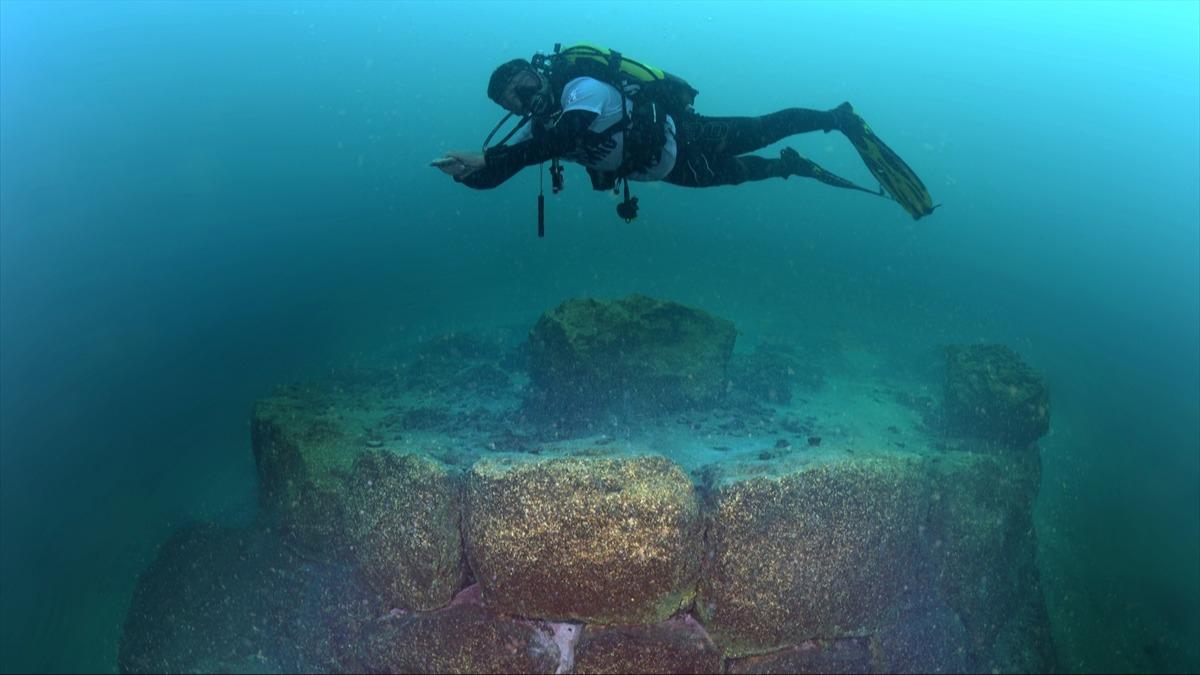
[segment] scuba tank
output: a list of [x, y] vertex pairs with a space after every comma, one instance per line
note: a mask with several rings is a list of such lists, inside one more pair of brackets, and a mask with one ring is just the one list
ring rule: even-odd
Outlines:
[[[577, 44], [561, 50], [557, 44], [552, 56], [537, 55], [533, 58], [542, 60], [551, 70], [566, 73], [567, 79], [583, 76], [592, 77], [623, 91], [636, 101], [652, 103], [667, 114], [678, 117], [690, 111], [699, 92], [684, 79], [613, 50], [589, 44]], [[539, 63], [533, 62], [536, 69]]]

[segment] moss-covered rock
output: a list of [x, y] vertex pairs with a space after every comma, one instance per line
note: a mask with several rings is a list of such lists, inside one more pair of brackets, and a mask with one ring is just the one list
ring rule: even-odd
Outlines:
[[600, 413], [619, 405], [642, 411], [676, 410], [710, 404], [723, 396], [727, 386], [727, 369], [736, 336], [733, 323], [676, 303], [661, 301], [640, 295], [633, 295], [613, 302], [590, 299], [571, 299], [539, 317], [529, 336], [529, 370], [536, 401], [540, 401], [548, 415], [586, 415]]
[[1038, 439], [1048, 431], [1050, 418], [1049, 395], [1043, 380], [1010, 348], [1000, 345], [978, 345], [974, 346], [952, 346], [945, 348], [946, 372], [943, 387], [943, 421], [947, 429], [955, 433], [981, 438], [1020, 448]]
[[349, 543], [343, 538], [345, 518], [343, 501], [339, 498], [344, 488], [342, 477], [348, 474], [364, 442], [353, 437], [335, 406], [327, 402], [324, 394], [296, 387], [281, 387], [274, 395], [255, 403], [251, 425], [252, 447], [258, 472], [260, 501], [267, 511], [280, 517], [285, 527], [309, 549], [343, 548]]
[[723, 657], [702, 627], [687, 614], [662, 623], [649, 625], [603, 627], [599, 626], [585, 626], [575, 650], [575, 667], [573, 672], [577, 674], [624, 673], [721, 673], [723, 668]]
[[312, 402], [286, 390], [257, 404], [252, 423], [252, 445], [259, 473], [260, 497], [265, 508], [303, 548], [327, 558], [337, 557], [357, 563], [373, 587], [390, 606], [414, 609], [432, 609], [445, 604], [461, 586], [464, 575], [459, 528], [461, 485], [458, 476], [436, 460], [416, 453], [395, 454], [385, 448], [375, 448], [340, 417], [336, 407], [312, 406]]
[[361, 647], [360, 672], [385, 673], [555, 673], [560, 666], [562, 654], [552, 631], [542, 624], [505, 617], [474, 603], [457, 603], [444, 609], [429, 613], [395, 613], [368, 626]]
[[774, 463], [717, 469], [709, 473], [706, 556], [696, 604], [697, 612], [717, 643], [731, 656], [761, 653], [820, 637], [864, 635], [882, 622], [903, 590], [917, 581], [920, 565], [920, 538], [927, 508], [927, 477], [918, 455], [895, 452], [865, 455], [831, 451], [815, 455], [794, 456]]
[[995, 653], [1001, 634], [1014, 631], [1024, 634], [1017, 642], [1033, 645], [1035, 670], [1052, 667], [1053, 661], [1035, 557], [1037, 544], [1031, 512], [1040, 480], [1040, 463], [1036, 451], [1008, 453], [962, 452], [940, 453], [933, 462], [929, 535], [934, 574], [938, 587], [961, 620], [970, 639], [969, 651], [975, 663], [986, 669], [1008, 660], [1008, 656]]
[[485, 604], [512, 614], [558, 620], [577, 620], [592, 623], [652, 623], [666, 619], [691, 601], [699, 568], [702, 519], [692, 483], [679, 466], [662, 457], [576, 457], [500, 456], [478, 460], [468, 474], [464, 535], [469, 564], [481, 586]]

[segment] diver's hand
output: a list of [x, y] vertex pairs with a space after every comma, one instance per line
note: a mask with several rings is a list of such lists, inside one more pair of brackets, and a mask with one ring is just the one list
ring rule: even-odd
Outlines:
[[440, 158], [433, 160], [430, 165], [453, 177], [462, 178], [485, 167], [485, 160], [482, 153], [468, 152], [451, 152]]

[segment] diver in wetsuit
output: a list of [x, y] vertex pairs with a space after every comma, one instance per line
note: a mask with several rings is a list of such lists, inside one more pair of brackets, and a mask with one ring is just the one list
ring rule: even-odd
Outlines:
[[638, 111], [617, 87], [594, 77], [579, 76], [559, 81], [520, 58], [497, 67], [489, 80], [488, 97], [513, 114], [527, 116], [529, 121], [502, 143], [481, 152], [451, 152], [431, 163], [466, 186], [482, 190], [499, 185], [525, 167], [560, 157], [586, 166], [596, 190], [611, 189], [619, 180], [660, 181], [687, 187], [710, 187], [792, 176], [811, 177], [831, 185], [881, 194], [858, 186], [827, 171], [790, 148], [783, 149], [778, 160], [749, 154], [796, 133], [841, 131], [848, 137], [887, 193], [917, 219], [934, 209], [925, 187], [908, 167], [873, 134], [847, 102], [831, 110], [792, 108], [757, 117], [710, 117], [697, 114], [689, 108], [676, 118], [656, 110], [652, 120]]

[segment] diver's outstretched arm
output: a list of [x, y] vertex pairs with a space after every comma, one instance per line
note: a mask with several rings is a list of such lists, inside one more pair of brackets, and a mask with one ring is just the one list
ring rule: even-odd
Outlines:
[[[471, 161], [466, 170], [457, 173], [441, 169], [454, 177], [455, 181], [476, 189], [489, 189], [500, 185], [525, 167], [536, 165], [575, 150], [587, 139], [589, 126], [597, 117], [597, 113], [581, 110], [565, 112], [554, 125], [537, 125], [529, 137], [511, 145], [499, 145], [488, 149], [481, 155], [473, 153], [474, 157], [458, 159]], [[447, 158], [455, 157], [462, 153], [457, 153]], [[456, 169], [458, 165], [452, 165], [450, 169]], [[478, 167], [476, 160], [483, 164]]]
[[485, 161], [482, 153], [462, 151], [447, 152], [443, 157], [431, 161], [430, 165], [455, 178], [460, 178], [479, 170], [485, 166]]

